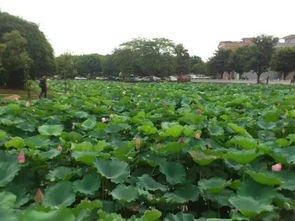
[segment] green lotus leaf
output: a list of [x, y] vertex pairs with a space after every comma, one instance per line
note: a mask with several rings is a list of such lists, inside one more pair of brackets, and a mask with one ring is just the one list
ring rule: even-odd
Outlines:
[[265, 122], [261, 120], [257, 122], [257, 124], [261, 129], [268, 130], [273, 130], [277, 128], [277, 123], [275, 122]]
[[[292, 145], [290, 144], [295, 143], [295, 134], [289, 134], [287, 137], [287, 138], [289, 141], [289, 145]], [[0, 140], [1, 138], [1, 131], [0, 133]]]
[[283, 138], [280, 138], [278, 139], [274, 142], [277, 142], [275, 143], [281, 146], [285, 146], [284, 147], [289, 145], [289, 141], [287, 139]]
[[199, 189], [202, 191], [208, 191], [214, 193], [219, 193], [225, 189], [225, 187], [229, 185], [229, 183], [224, 179], [217, 177], [212, 177], [214, 178], [206, 179], [201, 179], [198, 183]]
[[232, 197], [229, 199], [230, 203], [244, 215], [248, 217], [253, 217], [261, 213], [265, 212], [272, 211], [273, 207], [270, 205], [261, 203], [260, 201], [257, 201], [251, 197], [247, 196], [234, 196], [236, 197]]
[[121, 183], [125, 181], [128, 177], [130, 173], [129, 166], [128, 168], [128, 163], [124, 162], [125, 161], [120, 161], [116, 159], [106, 160], [102, 158], [96, 158], [93, 162], [94, 165], [97, 170], [100, 174], [108, 179], [111, 179], [112, 182], [117, 183]]
[[86, 120], [81, 124], [83, 125], [81, 125], [83, 129], [88, 130], [89, 130], [93, 129], [96, 125], [96, 120], [91, 118], [90, 118]]
[[171, 143], [167, 143], [162, 145], [158, 148], [159, 147], [154, 147], [154, 149], [156, 153], [166, 155], [175, 153], [180, 152], [182, 148], [183, 148], [185, 144], [184, 143], [176, 142], [169, 142]]
[[239, 126], [233, 123], [228, 123], [228, 126], [235, 132], [247, 137], [252, 137], [247, 131], [246, 129]]
[[45, 192], [43, 202], [44, 205], [54, 207], [56, 206], [61, 207], [70, 206], [75, 200], [75, 194], [73, 190], [72, 183], [67, 181], [63, 181], [65, 182], [60, 182], [53, 185], [48, 188]]
[[243, 182], [242, 182], [237, 191], [237, 194], [240, 196], [247, 196], [251, 197], [256, 200], [260, 202], [269, 204], [272, 202], [273, 198], [275, 198], [277, 194], [276, 190], [272, 187], [271, 186], [263, 185], [254, 181], [250, 179]]
[[21, 216], [19, 221], [74, 221], [75, 219], [75, 217], [70, 209], [65, 208], [61, 209], [57, 209], [46, 211], [41, 209], [35, 208], [31, 208], [26, 210], [25, 210], [23, 214]]
[[84, 176], [82, 180], [76, 180], [73, 184], [73, 188], [75, 192], [78, 192], [89, 195], [93, 194], [99, 189], [100, 185], [100, 181], [99, 176], [90, 174], [85, 176]]
[[181, 134], [184, 128], [182, 128], [184, 127], [178, 124], [174, 124], [176, 125], [173, 125], [170, 127], [165, 131], [164, 132], [162, 135], [163, 136], [167, 137], [165, 136], [179, 137]]
[[291, 164], [295, 164], [295, 148], [294, 146], [290, 146], [288, 147], [281, 148], [279, 149], [275, 149], [273, 153], [274, 154], [270, 154], [271, 156], [280, 162]]
[[295, 191], [295, 173], [290, 171], [282, 171], [275, 173], [275, 174], [282, 179], [284, 183], [278, 188], [288, 190], [292, 191]]
[[100, 210], [98, 211], [99, 219], [99, 220], [104, 221], [126, 221], [126, 219], [122, 218], [123, 217], [119, 214], [113, 213], [109, 214], [103, 211], [104, 210]]
[[101, 201], [97, 200], [90, 201], [88, 200], [82, 200], [77, 206], [76, 208], [80, 210], [85, 209], [90, 210], [100, 208], [102, 208], [103, 205]]
[[185, 203], [191, 201], [193, 202], [197, 200], [199, 196], [199, 191], [196, 185], [188, 184], [177, 188], [174, 193], [168, 193], [164, 194], [163, 199], [165, 202], [172, 203]]
[[256, 150], [229, 150], [227, 154], [226, 154], [223, 156], [227, 159], [230, 159], [242, 164], [246, 164], [254, 160], [259, 156], [262, 154], [256, 152]]
[[145, 174], [140, 177], [138, 177], [138, 181], [137, 184], [138, 186], [147, 190], [154, 191], [159, 190], [163, 191], [163, 192], [167, 190], [167, 188], [166, 186], [159, 183], [153, 179], [153, 178], [146, 174]]
[[197, 200], [199, 196], [199, 192], [198, 187], [192, 184], [187, 184], [180, 187], [176, 188], [174, 194], [179, 197], [181, 198], [186, 202], [192, 201], [193, 202]]
[[14, 205], [16, 201], [16, 195], [10, 192], [0, 192], [0, 208], [5, 209], [9, 208], [13, 208]]
[[12, 138], [8, 141], [5, 143], [5, 147], [7, 148], [11, 148], [12, 147], [17, 148], [19, 149], [24, 147], [25, 145], [25, 144], [24, 140], [20, 137], [14, 137]]
[[36, 126], [26, 121], [21, 123], [20, 123], [15, 126], [23, 131], [28, 132], [35, 132], [36, 127], [34, 127]]
[[26, 145], [27, 145], [33, 148], [37, 147], [48, 146], [50, 143], [50, 139], [47, 138], [41, 135], [37, 135], [35, 136], [29, 137], [25, 139]]
[[38, 132], [42, 135], [54, 136], [58, 136], [61, 135], [62, 131], [63, 131], [64, 127], [63, 125], [43, 125], [39, 127], [38, 128]]
[[113, 199], [117, 199], [117, 200], [129, 202], [133, 201], [138, 197], [138, 193], [136, 187], [132, 186], [127, 186], [120, 184], [122, 185], [118, 185], [111, 193]]
[[219, 158], [218, 157], [214, 155], [206, 154], [204, 152], [198, 151], [189, 151], [189, 153], [192, 157], [195, 162], [202, 166], [208, 165], [209, 164], [215, 160]]
[[273, 186], [276, 185], [280, 185], [284, 183], [282, 179], [279, 177], [273, 174], [269, 173], [257, 172], [249, 170], [247, 170], [246, 173], [253, 179], [257, 182], [262, 184], [267, 185]]
[[141, 130], [147, 135], [153, 134], [157, 132], [158, 131], [156, 127], [149, 125], [142, 125], [144, 126], [140, 126], [139, 129]]
[[295, 118], [295, 109], [293, 110], [288, 111], [288, 116], [292, 118]]
[[9, 155], [9, 154], [2, 151], [0, 151], [0, 187], [3, 187], [10, 183], [18, 173], [20, 169], [21, 168], [19, 162], [18, 164], [17, 156], [15, 155]]
[[221, 136], [225, 133], [224, 132], [223, 128], [217, 125], [209, 125], [208, 128], [208, 130], [211, 136]]
[[52, 149], [50, 150], [45, 152], [41, 152], [40, 155], [41, 159], [52, 159], [61, 154], [61, 151], [60, 151], [56, 149]]
[[52, 182], [56, 181], [57, 180], [69, 180], [74, 174], [72, 168], [68, 167], [60, 166], [62, 167], [58, 167], [50, 171], [49, 172], [46, 178]]
[[228, 144], [235, 144], [245, 149], [255, 149], [257, 146], [257, 141], [254, 139], [249, 137], [235, 136], [230, 140], [229, 139]]
[[92, 165], [93, 162], [98, 155], [99, 157], [99, 153], [98, 152], [86, 151], [73, 151], [72, 154], [72, 156], [76, 161], [81, 162], [82, 162], [88, 165]]
[[6, 138], [7, 137], [7, 133], [5, 131], [1, 130], [0, 131], [0, 139]]
[[89, 142], [81, 142], [83, 143], [75, 144], [73, 142], [72, 147], [72, 149], [78, 151], [92, 151], [93, 149], [93, 145]]
[[147, 210], [145, 211], [143, 216], [141, 218], [142, 221], [156, 221], [160, 218], [162, 214], [159, 210], [155, 209], [151, 209], [153, 210]]
[[193, 221], [195, 220], [193, 215], [188, 213], [182, 213], [182, 212], [175, 215], [173, 214], [169, 214], [169, 215], [165, 217], [163, 221]]
[[169, 162], [162, 160], [159, 164], [160, 168], [160, 172], [164, 174], [166, 177], [167, 182], [173, 185], [177, 184], [182, 183], [185, 181], [186, 177], [186, 172], [184, 167], [182, 164], [175, 162]]
[[70, 131], [72, 132], [67, 133], [69, 132], [63, 132], [61, 135], [62, 139], [66, 141], [77, 142], [79, 142], [83, 137], [82, 135], [74, 131]]

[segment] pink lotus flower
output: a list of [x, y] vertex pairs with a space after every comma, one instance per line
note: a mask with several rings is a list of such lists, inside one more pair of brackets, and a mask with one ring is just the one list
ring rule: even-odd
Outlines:
[[201, 135], [200, 133], [197, 133], [193, 136], [197, 139], [200, 139]]
[[107, 119], [103, 117], [102, 119], [101, 117], [101, 121], [104, 123], [107, 122]]
[[277, 164], [272, 165], [271, 169], [272, 167], [272, 171], [281, 171], [282, 169], [282, 164], [281, 163], [277, 163]]
[[57, 149], [58, 151], [62, 151], [62, 146], [60, 145], [58, 145]]
[[36, 202], [41, 203], [43, 199], [43, 194], [41, 190], [42, 189], [38, 189], [35, 196], [35, 200]]
[[201, 114], [202, 112], [202, 110], [200, 109], [196, 109], [195, 112], [197, 114]]
[[183, 137], [180, 137], [178, 141], [178, 142], [183, 143], [185, 142], [183, 141], [185, 141]]
[[141, 141], [140, 137], [136, 137], [135, 141], [136, 145], [136, 148], [139, 149], [140, 147]]
[[17, 158], [18, 158], [19, 163], [25, 163], [25, 156], [24, 152], [21, 152], [19, 153]]

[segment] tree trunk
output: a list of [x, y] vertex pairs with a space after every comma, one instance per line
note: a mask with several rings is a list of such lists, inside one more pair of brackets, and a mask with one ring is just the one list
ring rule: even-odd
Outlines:
[[261, 83], [260, 82], [260, 77], [262, 73], [258, 72], [257, 75], [257, 84]]

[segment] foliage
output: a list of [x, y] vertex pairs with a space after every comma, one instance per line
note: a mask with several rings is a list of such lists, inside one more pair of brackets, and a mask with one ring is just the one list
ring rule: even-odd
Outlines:
[[295, 47], [287, 47], [285, 48], [280, 48], [275, 50], [272, 56], [271, 61], [271, 68], [276, 71], [281, 72], [283, 75], [283, 79], [285, 79], [287, 74], [290, 72], [295, 71]]
[[[268, 221], [291, 220], [295, 215], [294, 193], [295, 161], [295, 103], [295, 94], [291, 86], [275, 85], [247, 85], [175, 83], [144, 83], [136, 84], [89, 81], [69, 81], [71, 87], [68, 94], [60, 94], [63, 90], [63, 81], [52, 81], [52, 91], [57, 94], [51, 99], [44, 99], [33, 101], [31, 106], [26, 106], [24, 101], [12, 102], [0, 107], [0, 220], [94, 220], [145, 221], [168, 220], [216, 221], [235, 220]], [[272, 171], [272, 165], [281, 164], [281, 171]]]
[[[45, 74], [51, 74], [54, 70], [55, 65], [54, 62], [53, 50], [50, 44], [44, 35], [39, 29], [38, 25], [24, 20], [18, 17], [13, 16], [7, 13], [0, 11], [0, 46], [5, 41], [4, 37], [5, 33], [15, 33], [16, 30], [23, 39], [24, 39], [21, 48], [23, 54], [24, 51], [27, 55], [23, 59], [19, 54], [18, 64], [23, 63], [22, 59], [26, 60], [30, 59], [33, 61], [29, 63], [29, 78], [34, 79], [38, 78]], [[6, 69], [6, 72], [14, 74], [8, 78], [14, 79], [13, 82], [4, 82], [11, 87], [15, 86], [19, 87], [23, 86], [22, 78], [19, 78], [20, 74], [14, 80], [15, 74], [15, 70]], [[8, 53], [12, 54], [16, 52], [15, 51], [14, 49]], [[10, 59], [15, 61], [15, 57]], [[3, 86], [3, 82], [1, 82]], [[8, 59], [8, 57], [5, 58]]]

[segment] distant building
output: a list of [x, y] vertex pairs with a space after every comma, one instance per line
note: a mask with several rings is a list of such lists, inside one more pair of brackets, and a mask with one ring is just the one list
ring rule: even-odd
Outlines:
[[251, 46], [255, 44], [253, 40], [255, 39], [253, 38], [243, 38], [242, 41], [221, 41], [218, 46], [218, 49], [222, 49], [229, 50], [234, 49], [245, 46]]
[[295, 35], [289, 35], [287, 36], [282, 38], [283, 40], [283, 42], [279, 42], [275, 47], [277, 48], [286, 47], [290, 47], [295, 46]]

